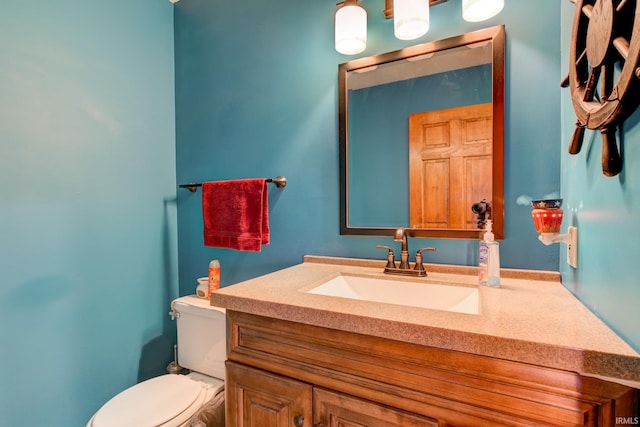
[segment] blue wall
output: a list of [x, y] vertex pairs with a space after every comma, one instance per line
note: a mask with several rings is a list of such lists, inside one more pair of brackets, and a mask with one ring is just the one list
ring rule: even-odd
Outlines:
[[[636, 110], [624, 123], [623, 130], [618, 132], [618, 141], [622, 140], [623, 172], [614, 178], [602, 175], [601, 166], [602, 140], [600, 133], [587, 130], [581, 152], [572, 156], [567, 153], [569, 142], [575, 126], [576, 117], [572, 106], [569, 89], [563, 89], [562, 94], [562, 134], [561, 191], [564, 198], [566, 225], [578, 226], [579, 233], [578, 269], [574, 269], [566, 264], [566, 253], [562, 250], [560, 265], [563, 283], [587, 306], [636, 349], [640, 352], [640, 282], [636, 268], [640, 251], [640, 143], [640, 110]], [[562, 34], [563, 58], [567, 58], [574, 8], [572, 4], [563, 2], [562, 11], [563, 30]], [[562, 63], [563, 74], [568, 73], [568, 60]]]
[[[337, 65], [355, 58], [338, 54], [333, 47], [333, 18], [336, 2], [315, 1], [295, 2], [280, 0], [213, 3], [205, 0], [187, 0], [177, 3], [175, 16], [177, 175], [180, 182], [286, 175], [290, 183], [284, 190], [270, 189], [272, 243], [260, 253], [241, 253], [202, 246], [201, 193], [178, 192], [178, 213], [180, 284], [182, 293], [192, 293], [198, 277], [204, 276], [210, 259], [221, 260], [223, 286], [300, 262], [304, 253], [383, 259], [375, 244], [395, 244], [387, 237], [339, 236], [338, 184]], [[368, 48], [360, 56], [368, 56], [495, 25], [505, 24], [507, 37], [506, 66], [505, 194], [506, 238], [502, 245], [503, 267], [558, 270], [558, 249], [538, 243], [527, 206], [516, 205], [516, 199], [522, 194], [537, 197], [559, 190], [559, 125], [560, 24], [557, 2], [507, 2], [502, 13], [487, 22], [473, 24], [462, 21], [460, 1], [449, 1], [431, 9], [432, 27], [425, 37], [408, 43], [393, 38], [392, 21], [382, 18], [383, 0], [362, 2], [369, 15]], [[477, 241], [429, 239], [433, 241], [409, 244], [438, 247], [428, 261], [471, 265], [477, 262]]]
[[[0, 425], [80, 427], [107, 398], [138, 381], [163, 371], [176, 330], [166, 315], [171, 298], [194, 291], [196, 277], [204, 276], [209, 259], [221, 259], [224, 285], [300, 262], [304, 254], [383, 258], [373, 245], [392, 242], [387, 238], [338, 235], [337, 64], [351, 59], [333, 51], [333, 2], [248, 1], [223, 3], [204, 0], [183, 0], [175, 6], [175, 99], [174, 95], [173, 5], [161, 0], [83, 2], [78, 0], [24, 0], [4, 4], [0, 18], [0, 148], [0, 262], [2, 277], [0, 288], [0, 362], [5, 369], [0, 384]], [[570, 156], [565, 153], [575, 118], [566, 92], [557, 85], [565, 71], [572, 6], [569, 2], [507, 2], [502, 13], [486, 23], [466, 24], [460, 17], [460, 2], [453, 0], [433, 8], [431, 32], [415, 42], [402, 42], [392, 37], [392, 22], [381, 18], [383, 0], [363, 2], [369, 13], [369, 46], [363, 57], [503, 23], [507, 32], [505, 164], [507, 239], [501, 244], [504, 267], [561, 270], [564, 284], [635, 347], [640, 348], [639, 290], [633, 268], [640, 243], [633, 237], [639, 225], [638, 112], [627, 121], [623, 135], [625, 170], [617, 179], [600, 174], [600, 136], [589, 137], [582, 154]], [[270, 188], [272, 243], [260, 253], [243, 253], [203, 247], [200, 194], [175, 189], [180, 182], [286, 174], [290, 182], [286, 189]], [[580, 227], [580, 266], [576, 271], [565, 265], [563, 248], [538, 244], [529, 216], [530, 208], [515, 204], [521, 194], [537, 197], [561, 189], [569, 220]], [[473, 265], [477, 242], [436, 240], [427, 243], [439, 247], [432, 261]]]
[[177, 295], [177, 270], [173, 42], [173, 6], [167, 1], [23, 0], [3, 3], [0, 15], [0, 209], [0, 365], [4, 368], [0, 385], [0, 426], [84, 426], [90, 417], [111, 396], [141, 379], [162, 372], [171, 357], [171, 348], [175, 333], [168, 317], [169, 301]]

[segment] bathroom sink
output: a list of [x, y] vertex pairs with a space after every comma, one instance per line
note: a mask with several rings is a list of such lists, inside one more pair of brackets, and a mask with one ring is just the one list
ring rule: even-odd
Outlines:
[[416, 280], [400, 280], [341, 274], [306, 292], [321, 295], [347, 298], [357, 300], [376, 302], [471, 314], [479, 314], [479, 293], [477, 288], [460, 285], [450, 284], [434, 283]]

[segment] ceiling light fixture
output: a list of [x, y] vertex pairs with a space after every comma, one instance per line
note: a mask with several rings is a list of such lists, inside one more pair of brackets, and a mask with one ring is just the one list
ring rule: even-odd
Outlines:
[[366, 48], [367, 32], [367, 14], [364, 8], [359, 5], [357, 0], [347, 0], [338, 4], [338, 8], [335, 14], [335, 49], [340, 53], [347, 55], [357, 54], [361, 52]]
[[[428, 32], [430, 23], [429, 7], [448, 1], [446, 0], [385, 0], [384, 14], [387, 19], [394, 19], [394, 36], [401, 40], [412, 40], [420, 37]], [[358, 0], [345, 0], [337, 5], [337, 9], [335, 13], [335, 48], [339, 53], [347, 55], [355, 55], [365, 50], [367, 39], [367, 11], [358, 4]], [[470, 22], [476, 22], [488, 19], [498, 14], [504, 6], [504, 0], [462, 0], [463, 19]]]
[[394, 36], [401, 40], [412, 40], [420, 37], [427, 33], [429, 26], [429, 0], [393, 0]]

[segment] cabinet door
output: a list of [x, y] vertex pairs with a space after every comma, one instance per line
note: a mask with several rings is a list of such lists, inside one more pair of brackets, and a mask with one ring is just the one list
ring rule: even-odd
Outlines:
[[226, 361], [226, 419], [227, 425], [237, 427], [311, 427], [312, 403], [312, 387], [308, 384], [231, 362]]
[[433, 419], [420, 416], [345, 395], [332, 392], [315, 386], [313, 393], [314, 426], [335, 427], [419, 427], [438, 427], [438, 422]]

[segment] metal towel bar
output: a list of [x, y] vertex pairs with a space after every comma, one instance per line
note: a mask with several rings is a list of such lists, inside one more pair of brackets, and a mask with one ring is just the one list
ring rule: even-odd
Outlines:
[[[282, 176], [278, 176], [275, 178], [268, 178], [264, 181], [268, 183], [273, 183], [279, 188], [284, 188], [287, 183], [286, 177]], [[188, 184], [180, 184], [179, 187], [182, 188], [186, 188], [192, 192], [197, 192], [197, 187], [201, 187], [202, 183], [192, 182]]]

